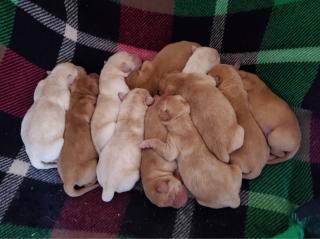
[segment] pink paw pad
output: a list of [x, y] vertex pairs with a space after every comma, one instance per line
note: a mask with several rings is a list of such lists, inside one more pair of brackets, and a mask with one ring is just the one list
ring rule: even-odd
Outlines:
[[145, 141], [142, 141], [139, 146], [142, 150], [143, 149], [151, 148], [151, 144], [150, 146], [149, 142]]

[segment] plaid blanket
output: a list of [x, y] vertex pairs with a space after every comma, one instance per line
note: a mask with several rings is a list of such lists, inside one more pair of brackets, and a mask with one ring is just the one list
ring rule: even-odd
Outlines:
[[[54, 0], [0, 0], [0, 195], [0, 237], [46, 238], [53, 237], [184, 237], [270, 237], [287, 229], [291, 212], [302, 204], [320, 196], [320, 42], [320, 1], [308, 0], [197, 0]], [[139, 188], [130, 192], [117, 195], [111, 203], [102, 202], [100, 188], [78, 198], [70, 198], [65, 195], [57, 171], [53, 169], [40, 171], [31, 167], [20, 137], [20, 121], [33, 101], [32, 96], [37, 82], [46, 76], [45, 70], [51, 70], [58, 62], [71, 61], [84, 67], [90, 72], [99, 72], [105, 59], [117, 51], [122, 50], [137, 53], [144, 59], [150, 59], [167, 43], [180, 40], [190, 40], [216, 48], [221, 52], [223, 62], [232, 63], [237, 59], [241, 59], [242, 69], [257, 73], [272, 89], [292, 106], [297, 114], [303, 135], [301, 149], [292, 161], [265, 167], [261, 176], [255, 180], [243, 182], [241, 193], [241, 207], [235, 210], [227, 209], [214, 210], [202, 207], [191, 199], [186, 207], [181, 209], [160, 209], [150, 203]]]

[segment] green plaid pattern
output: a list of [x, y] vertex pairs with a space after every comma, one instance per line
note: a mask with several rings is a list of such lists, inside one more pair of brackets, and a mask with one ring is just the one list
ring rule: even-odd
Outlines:
[[[291, 222], [293, 211], [307, 202], [320, 196], [320, 76], [319, 72], [320, 52], [320, 1], [304, 0], [165, 0], [95, 0], [58, 0], [54, 1], [36, 0], [0, 0], [0, 203], [0, 236], [9, 238], [104, 237], [132, 238], [139, 237], [172, 237], [189, 238], [198, 237], [238, 237], [259, 238], [272, 237], [286, 230]], [[189, 40], [218, 49], [223, 62], [232, 64], [240, 60], [243, 69], [258, 74], [272, 90], [288, 102], [296, 112], [302, 132], [302, 145], [294, 159], [284, 163], [266, 166], [259, 178], [251, 181], [244, 180], [241, 192], [241, 208], [214, 210], [199, 206], [192, 198], [183, 209], [160, 209], [151, 204], [144, 195], [139, 184], [134, 191], [116, 196], [110, 204], [101, 202], [101, 189], [95, 190], [77, 199], [68, 198], [63, 192], [62, 185], [56, 170], [38, 171], [31, 167], [20, 138], [21, 119], [32, 102], [32, 95], [37, 82], [45, 77], [45, 70], [51, 70], [57, 62], [70, 61], [83, 66], [90, 72], [99, 72], [105, 60], [116, 51], [125, 50], [138, 54], [145, 59], [149, 59], [166, 44], [181, 40]], [[75, 30], [72, 36], [65, 30], [67, 25]]]

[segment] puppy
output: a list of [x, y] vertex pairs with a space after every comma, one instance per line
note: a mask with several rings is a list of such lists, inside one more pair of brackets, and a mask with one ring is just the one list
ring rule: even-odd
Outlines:
[[138, 88], [133, 90], [126, 94], [121, 92], [119, 96], [123, 101], [121, 105], [114, 134], [101, 152], [97, 169], [97, 176], [99, 184], [103, 187], [102, 200], [108, 202], [113, 198], [115, 192], [119, 193], [131, 190], [139, 178], [139, 173], [141, 158], [141, 151], [138, 144], [143, 140], [144, 126], [144, 118], [147, 107], [153, 103], [153, 99], [150, 95], [147, 90]]
[[177, 159], [179, 172], [185, 185], [195, 197], [198, 203], [204, 206], [214, 208], [230, 207], [235, 208], [240, 205], [240, 200], [239, 193], [241, 185], [242, 177], [241, 169], [236, 165], [230, 164], [226, 164], [220, 161], [210, 153], [203, 141], [197, 130], [194, 126], [190, 116], [190, 108], [186, 100], [178, 95], [175, 96], [163, 96], [159, 105], [159, 116], [162, 122], [166, 127], [168, 131], [167, 141], [164, 142], [158, 139], [148, 139], [142, 142], [140, 148], [152, 148], [161, 156], [169, 161]]
[[198, 73], [207, 74], [208, 71], [215, 65], [219, 64], [220, 62], [220, 57], [219, 53], [215, 49], [207, 47], [199, 47], [197, 48], [193, 47], [193, 53], [187, 62], [182, 72], [187, 73]]
[[96, 149], [100, 153], [103, 148], [114, 133], [117, 118], [121, 102], [118, 96], [118, 92], [128, 92], [129, 89], [124, 80], [130, 72], [137, 69], [141, 64], [141, 60], [137, 56], [128, 54], [127, 52], [118, 52], [109, 58], [101, 71], [99, 83], [99, 94], [95, 111], [92, 118], [91, 127], [92, 139]]
[[183, 41], [178, 42], [169, 44], [162, 49], [155, 57], [152, 61], [144, 61], [140, 70], [134, 71], [126, 78], [126, 82], [131, 90], [132, 89], [137, 87], [147, 89], [151, 95], [155, 95], [159, 91], [158, 83], [166, 73], [169, 73], [175, 71], [180, 71], [182, 70], [195, 49], [195, 48], [201, 46], [198, 44], [193, 42]]
[[160, 83], [160, 90], [166, 95], [172, 94], [173, 95], [178, 94], [185, 98], [191, 107], [191, 118], [210, 151], [221, 161], [228, 163], [230, 159], [229, 154], [242, 146], [244, 138], [244, 130], [237, 122], [236, 115], [230, 103], [222, 93], [216, 88], [214, 79], [209, 76], [192, 73], [188, 74], [184, 73], [170, 73]]
[[70, 108], [66, 117], [66, 125], [64, 135], [64, 142], [58, 164], [58, 171], [60, 176], [64, 183], [64, 189], [67, 194], [72, 197], [80, 196], [89, 191], [97, 187], [96, 178], [97, 154], [92, 141], [90, 129], [90, 123], [94, 110], [99, 89], [98, 84], [98, 80], [99, 76], [95, 74], [83, 75], [72, 85], [71, 90]]
[[273, 164], [285, 161], [292, 158], [297, 152], [300, 146], [301, 140], [301, 133], [298, 121], [294, 113], [285, 101], [271, 91], [257, 75], [243, 71], [239, 71], [241, 77], [242, 77], [244, 88], [248, 92], [249, 104], [251, 112], [266, 136], [268, 143], [271, 149], [268, 163]]
[[63, 141], [63, 136], [65, 125], [65, 114], [69, 107], [70, 94], [69, 87], [78, 76], [80, 72], [84, 72], [83, 68], [75, 66], [71, 63], [61, 63], [56, 66], [49, 74], [47, 78], [39, 82], [34, 93], [34, 103], [27, 112], [22, 121], [21, 130], [21, 138], [25, 145], [26, 152], [33, 166], [38, 169], [48, 169], [57, 167], [57, 163], [64, 140]]
[[[180, 208], [186, 205], [188, 198], [187, 191], [178, 178], [174, 174], [177, 169], [177, 165], [175, 161], [170, 162], [164, 159], [151, 149], [142, 150], [141, 169], [141, 178], [144, 191], [150, 201], [159, 207], [169, 207]], [[167, 131], [163, 124], [162, 124], [158, 115], [158, 108], [159, 96], [154, 96], [155, 101], [153, 105], [147, 109], [145, 120], [145, 127], [144, 136], [146, 139], [151, 138], [156, 138], [162, 141], [165, 141], [167, 137]]]
[[213, 67], [208, 74], [216, 79], [218, 78], [219, 83], [218, 88], [227, 98], [236, 112], [238, 122], [245, 130], [243, 147], [231, 153], [230, 158], [231, 162], [240, 166], [243, 173], [243, 178], [252, 179], [259, 176], [269, 157], [269, 148], [262, 132], [252, 115], [249, 109], [247, 92], [244, 89], [241, 78], [237, 71], [233, 66], [221, 64]]

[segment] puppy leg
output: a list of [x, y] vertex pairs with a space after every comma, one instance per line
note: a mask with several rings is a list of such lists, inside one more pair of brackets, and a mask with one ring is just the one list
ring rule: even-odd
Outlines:
[[239, 126], [238, 126], [236, 130], [233, 138], [231, 142], [231, 144], [229, 148], [229, 153], [230, 153], [240, 148], [241, 147], [242, 147], [244, 140], [244, 135], [245, 133], [243, 127]]
[[290, 129], [285, 126], [281, 126], [271, 131], [267, 137], [268, 143], [271, 149], [270, 152], [271, 156], [269, 162], [267, 163], [277, 163], [288, 160], [289, 159], [293, 157], [296, 153], [298, 151], [299, 145], [296, 138], [292, 133]]
[[169, 161], [173, 161], [174, 160], [178, 157], [179, 153], [178, 149], [177, 148], [173, 142], [170, 137], [168, 137], [168, 141], [165, 143], [158, 139], [149, 139], [145, 140], [140, 144], [140, 148], [144, 149], [148, 148], [152, 148], [155, 151], [163, 158]]

